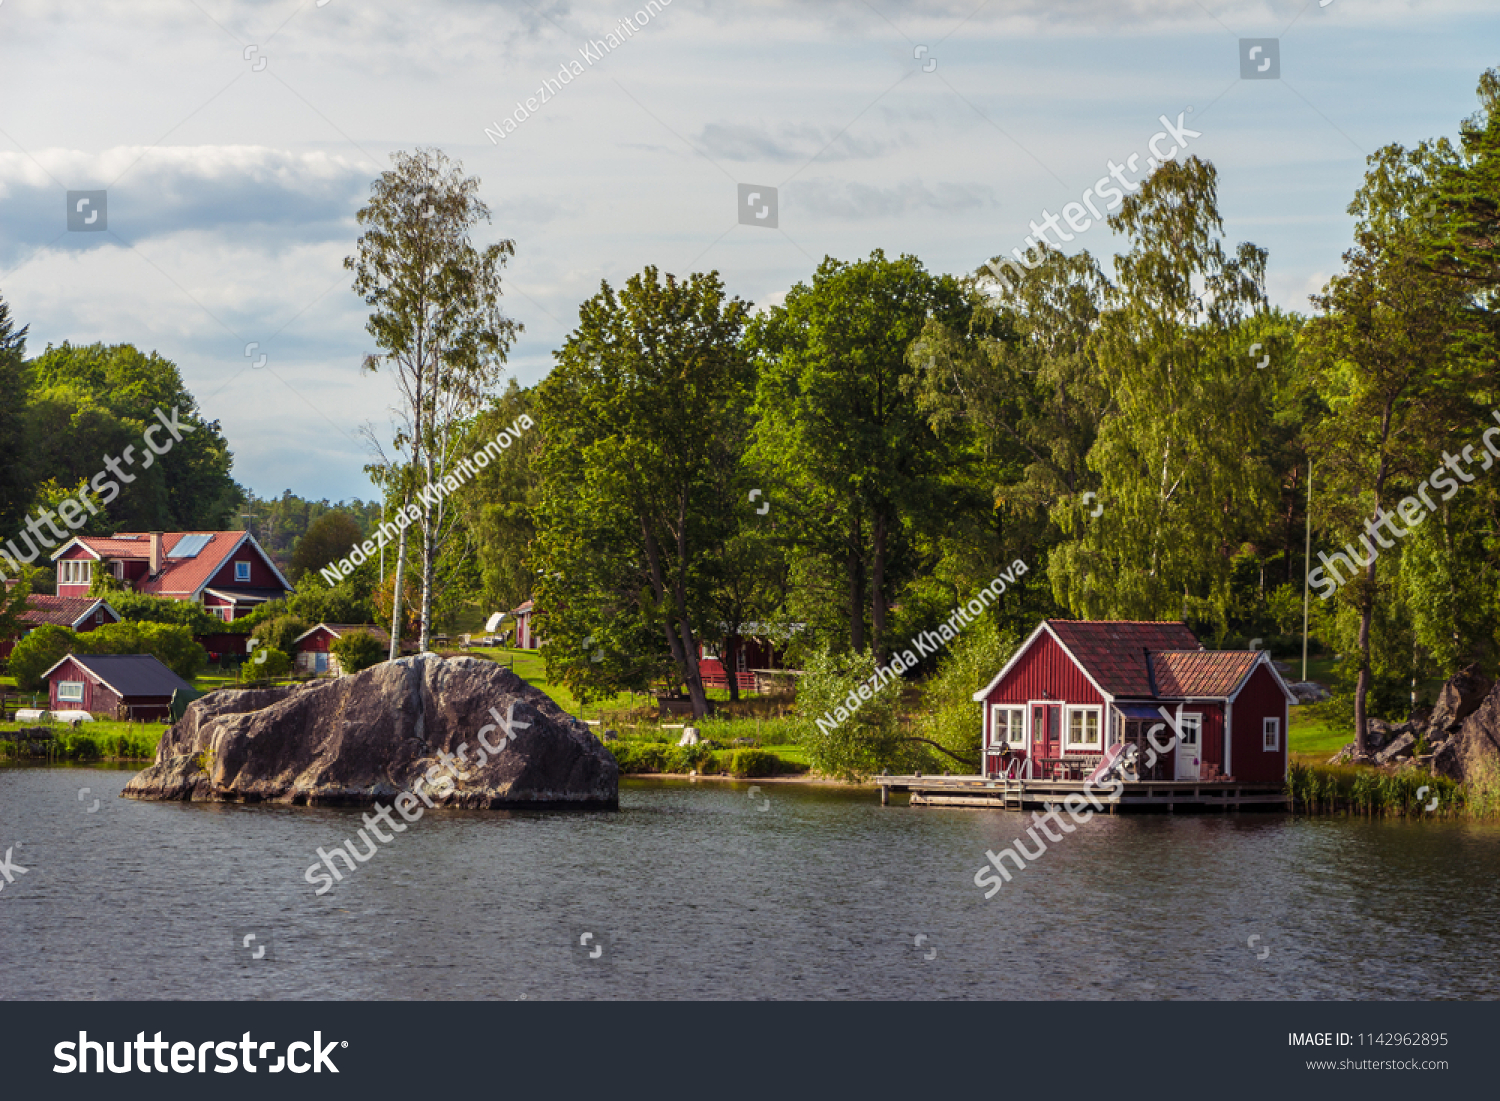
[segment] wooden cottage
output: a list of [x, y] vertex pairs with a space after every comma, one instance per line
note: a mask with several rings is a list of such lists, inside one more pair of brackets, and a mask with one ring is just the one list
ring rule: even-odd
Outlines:
[[[31, 593], [27, 598], [26, 609], [19, 618], [22, 631], [21, 637], [42, 625], [49, 624], [67, 627], [79, 633], [89, 632], [106, 623], [120, 622], [122, 616], [104, 600], [84, 596], [70, 597]], [[0, 639], [0, 661], [8, 660], [18, 638]]]
[[1164, 622], [1044, 620], [992, 680], [972, 696], [982, 707], [981, 749], [986, 779], [1006, 773], [1034, 780], [1075, 780], [1089, 776], [1113, 744], [1135, 745], [1140, 781], [1282, 783], [1288, 771], [1287, 731], [1290, 705], [1297, 702], [1265, 651], [1207, 651], [1184, 623]]
[[43, 674], [49, 685], [50, 707], [53, 711], [81, 711], [134, 721], [153, 721], [168, 719], [173, 693], [180, 691], [193, 693], [192, 687], [153, 655], [79, 655], [70, 653]]
[[132, 591], [201, 604], [208, 613], [226, 622], [244, 617], [261, 604], [288, 596], [294, 589], [248, 531], [118, 533], [112, 536], [76, 536], [53, 553], [57, 572], [56, 596], [85, 597], [95, 570], [107, 572]]

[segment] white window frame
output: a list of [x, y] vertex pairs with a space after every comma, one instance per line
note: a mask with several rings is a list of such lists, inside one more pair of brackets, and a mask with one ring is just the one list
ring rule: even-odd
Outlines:
[[[1069, 705], [1064, 707], [1063, 726], [1063, 752], [1075, 749], [1099, 752], [1103, 751], [1103, 719], [1101, 707], [1092, 705]], [[1094, 715], [1094, 738], [1092, 742], [1075, 741], [1073, 735], [1072, 720], [1073, 714]]]
[[248, 560], [235, 562], [235, 582], [247, 582], [251, 580], [251, 564]]
[[88, 559], [66, 560], [59, 564], [59, 584], [70, 585], [87, 585], [91, 583], [92, 573], [92, 561]]
[[[1007, 743], [1012, 747], [1024, 747], [1026, 735], [1025, 731], [1026, 713], [1025, 705], [1008, 703], [991, 705], [991, 746], [996, 748]], [[1005, 726], [1005, 738], [999, 737], [1001, 713], [1014, 713], [1014, 718], [1007, 718]]]
[[1262, 726], [1262, 751], [1267, 752], [1279, 752], [1280, 746], [1281, 718], [1277, 717], [1263, 717]]
[[[84, 682], [68, 681], [58, 681], [58, 702], [82, 702], [84, 698]], [[76, 694], [70, 694], [70, 690], [76, 690]]]

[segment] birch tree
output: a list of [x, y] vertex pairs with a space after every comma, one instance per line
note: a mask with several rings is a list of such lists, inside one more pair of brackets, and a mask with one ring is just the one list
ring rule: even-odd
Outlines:
[[[462, 166], [434, 148], [392, 154], [393, 167], [373, 182], [370, 202], [356, 216], [362, 228], [357, 255], [345, 258], [345, 267], [355, 273], [354, 289], [372, 309], [365, 328], [381, 351], [365, 356], [363, 370], [392, 376], [398, 396], [393, 446], [412, 473], [417, 490], [440, 485], [457, 464], [467, 422], [481, 409], [499, 379], [508, 350], [522, 327], [501, 312], [501, 270], [514, 252], [514, 241], [507, 239], [478, 248], [471, 241], [472, 230], [491, 219], [489, 209], [478, 196], [480, 180], [463, 175]], [[456, 508], [446, 497], [421, 496], [416, 565], [421, 581], [420, 649], [430, 647], [436, 562], [460, 525]], [[392, 633], [394, 647], [401, 623], [395, 615]], [[398, 549], [398, 577], [405, 555]], [[399, 589], [392, 606], [401, 608]]]
[[1287, 367], [1289, 345], [1275, 338], [1256, 352], [1271, 355], [1269, 369], [1258, 369], [1246, 330], [1253, 315], [1264, 312], [1265, 251], [1247, 242], [1226, 253], [1216, 201], [1216, 172], [1212, 165], [1191, 157], [1159, 167], [1108, 221], [1113, 229], [1129, 236], [1130, 250], [1115, 259], [1115, 276], [1093, 345], [1110, 404], [1087, 462], [1098, 478], [1097, 501], [1064, 500], [1053, 513], [1071, 540], [1053, 552], [1049, 572], [1057, 599], [1083, 618], [1225, 617], [1232, 557], [1249, 535], [1264, 529], [1276, 499], [1267, 461], [1272, 379]]

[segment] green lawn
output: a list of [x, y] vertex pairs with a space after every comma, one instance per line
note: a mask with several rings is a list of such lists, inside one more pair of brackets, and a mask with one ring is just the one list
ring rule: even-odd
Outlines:
[[1288, 740], [1288, 748], [1294, 760], [1301, 760], [1305, 763], [1322, 763], [1337, 752], [1354, 737], [1352, 730], [1333, 726], [1304, 714], [1306, 708], [1295, 706], [1290, 709], [1290, 724]]

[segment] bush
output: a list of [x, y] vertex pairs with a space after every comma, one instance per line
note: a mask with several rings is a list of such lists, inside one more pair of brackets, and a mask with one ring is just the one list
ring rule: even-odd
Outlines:
[[17, 642], [9, 658], [8, 669], [21, 691], [33, 693], [43, 691], [47, 685], [40, 675], [71, 652], [80, 650], [79, 636], [69, 628], [49, 624], [38, 627]]
[[259, 641], [262, 646], [267, 646], [286, 654], [293, 651], [296, 640], [312, 626], [297, 616], [283, 615], [262, 623], [251, 632], [251, 638]]
[[[797, 685], [798, 711], [803, 727], [798, 741], [807, 747], [809, 757], [821, 772], [854, 780], [887, 767], [898, 772], [910, 772], [914, 757], [918, 768], [925, 755], [913, 754], [912, 745], [900, 731], [897, 708], [902, 678], [886, 679], [868, 701], [860, 702], [855, 690], [874, 676], [877, 667], [872, 654], [836, 655], [827, 649], [811, 653], [805, 663], [807, 671]], [[826, 715], [838, 721], [832, 729], [820, 728], [816, 722]], [[859, 703], [850, 713], [849, 703]]]
[[615, 741], [606, 746], [615, 757], [622, 774], [649, 773], [656, 773], [668, 771], [667, 765], [669, 752], [673, 748], [661, 743], [649, 742], [629, 742]]
[[388, 650], [374, 635], [366, 631], [347, 633], [332, 643], [330, 649], [338, 659], [341, 670], [346, 674], [353, 674], [384, 661], [388, 655]]
[[740, 748], [732, 752], [727, 771], [737, 777], [747, 778], [773, 776], [780, 771], [781, 761], [776, 755], [765, 750], [749, 748]]
[[251, 658], [244, 667], [246, 676], [253, 679], [272, 679], [284, 676], [291, 670], [292, 662], [288, 655], [275, 647], [262, 646], [257, 648]]

